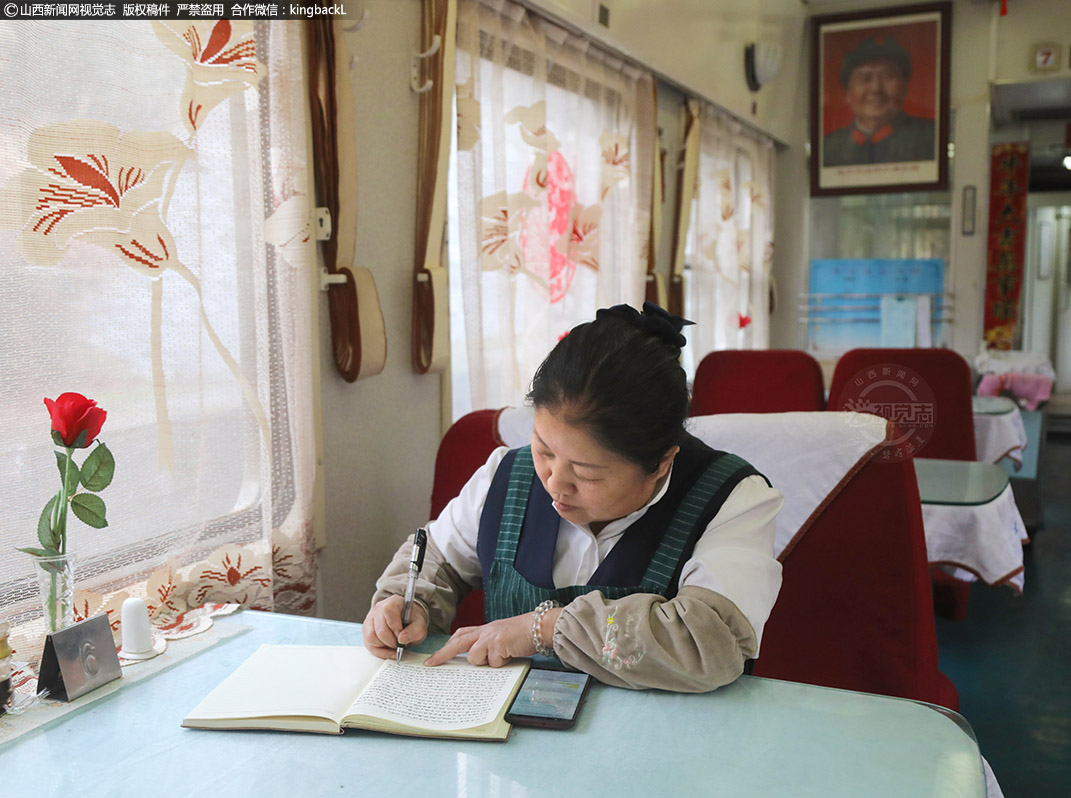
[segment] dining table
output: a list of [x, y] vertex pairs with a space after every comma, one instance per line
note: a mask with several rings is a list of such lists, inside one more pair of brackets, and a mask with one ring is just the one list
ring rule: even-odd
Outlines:
[[931, 565], [938, 566], [960, 579], [971, 582], [979, 580], [991, 586], [1007, 586], [1021, 594], [1025, 581], [1023, 544], [1029, 542], [1026, 527], [1017, 507], [1007, 472], [993, 463], [925, 458], [914, 458], [914, 463], [921, 501], [928, 559]]
[[1022, 467], [1024, 452], [1028, 444], [1028, 438], [1022, 414], [1018, 405], [1013, 399], [1005, 396], [976, 396], [972, 396], [972, 408], [977, 460], [988, 463], [998, 463], [1006, 458], [1011, 461], [1016, 472]]
[[[245, 610], [218, 622], [227, 634], [191, 653], [183, 648], [194, 639], [173, 641], [155, 666], [135, 665], [105, 694], [88, 693], [24, 734], [18, 732], [32, 714], [0, 716], [0, 781], [5, 795], [131, 798], [207, 795], [314, 798], [347, 794], [489, 797], [494, 796], [654, 795], [934, 797], [981, 798], [986, 795], [986, 771], [971, 726], [955, 711], [917, 701], [749, 676], [708, 693], [692, 694], [593, 685], [572, 730], [514, 727], [506, 742], [425, 739], [350, 729], [341, 735], [292, 732], [188, 729], [180, 726], [184, 716], [262, 645], [363, 645], [359, 623]], [[279, 672], [277, 690], [304, 677], [300, 672]], [[430, 652], [447, 638], [438, 636], [416, 648]], [[135, 680], [136, 667], [154, 670]]]

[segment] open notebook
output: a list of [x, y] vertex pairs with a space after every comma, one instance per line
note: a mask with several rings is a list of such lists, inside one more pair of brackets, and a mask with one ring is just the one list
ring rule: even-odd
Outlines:
[[512, 727], [503, 719], [531, 663], [525, 659], [501, 668], [474, 666], [460, 659], [433, 668], [422, 665], [426, 656], [407, 651], [401, 663], [379, 659], [360, 646], [299, 646], [263, 645], [234, 672], [207, 695], [182, 721], [184, 727], [206, 729], [261, 729], [341, 733], [346, 727], [414, 736], [491, 740], [506, 740]]

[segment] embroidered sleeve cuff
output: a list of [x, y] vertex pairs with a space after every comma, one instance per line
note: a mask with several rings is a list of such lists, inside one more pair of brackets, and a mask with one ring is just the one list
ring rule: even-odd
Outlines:
[[685, 692], [706, 692], [733, 681], [743, 672], [744, 663], [757, 649], [754, 631], [749, 622], [731, 601], [705, 588], [686, 587], [672, 600], [649, 594], [635, 594], [616, 601], [607, 600], [597, 591], [577, 598], [563, 610], [555, 627], [553, 646], [561, 661], [608, 684], [636, 689], [655, 688]]

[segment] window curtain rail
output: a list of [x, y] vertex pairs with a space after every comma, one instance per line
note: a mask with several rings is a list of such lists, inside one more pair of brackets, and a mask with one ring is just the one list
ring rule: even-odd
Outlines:
[[[620, 44], [603, 37], [603, 33], [593, 26], [587, 29], [553, 11], [544, 0], [511, 0], [511, 4], [517, 4], [545, 22], [562, 28], [575, 37], [589, 40], [602, 51], [620, 60], [630, 67], [649, 75], [656, 80], [672, 87], [686, 97], [696, 97], [702, 104], [710, 106], [725, 118], [739, 124], [744, 134], [761, 141], [767, 139], [783, 148], [788, 147], [789, 143], [756, 126], [752, 120], [738, 115], [718, 104], [715, 98], [697, 92], [694, 87], [648, 63], [635, 54], [621, 48]], [[503, 5], [503, 0], [477, 0], [482, 4], [495, 8]], [[560, 0], [556, 5], [565, 6]]]
[[424, 0], [422, 18], [422, 51], [430, 48], [436, 36], [440, 37], [441, 45], [437, 53], [422, 60], [421, 86], [430, 80], [433, 87], [420, 95], [420, 118], [419, 125], [416, 248], [414, 263], [412, 331], [412, 362], [415, 373], [442, 373], [449, 363], [449, 320], [447, 270], [444, 261], [447, 186], [455, 67], [457, 0]]
[[[373, 275], [365, 268], [353, 268], [356, 225], [356, 192], [354, 187], [340, 196], [339, 179], [341, 173], [356, 175], [355, 143], [352, 138], [354, 111], [348, 73], [348, 58], [338, 57], [335, 26], [343, 23], [325, 17], [309, 21], [309, 79], [316, 193], [318, 206], [328, 207], [332, 222], [332, 231], [322, 250], [325, 269], [329, 275], [344, 275], [345, 282], [328, 284], [327, 288], [333, 353], [339, 373], [349, 382], [380, 373], [386, 362], [386, 333]], [[347, 131], [345, 136], [338, 136], [339, 129]]]
[[683, 156], [680, 178], [678, 182], [677, 200], [673, 252], [668, 302], [668, 310], [675, 315], [683, 316], [685, 304], [683, 275], [685, 263], [685, 251], [698, 175], [700, 132], [700, 118], [699, 101], [690, 98], [684, 107], [685, 119]]

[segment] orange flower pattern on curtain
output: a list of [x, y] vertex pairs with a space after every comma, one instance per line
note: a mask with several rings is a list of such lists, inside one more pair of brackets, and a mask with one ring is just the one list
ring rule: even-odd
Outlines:
[[256, 47], [252, 21], [186, 21], [176, 20], [152, 22], [153, 28], [161, 42], [186, 62], [187, 78], [181, 101], [183, 123], [191, 134], [196, 132], [210, 110], [233, 94], [256, 86], [265, 68], [256, 59]]
[[129, 132], [124, 134], [108, 123], [82, 120], [61, 123], [31, 132], [27, 150], [32, 168], [23, 171], [7, 190], [0, 206], [0, 224], [6, 229], [19, 229], [18, 243], [20, 252], [32, 266], [54, 266], [74, 238], [82, 237], [117, 254], [123, 261], [139, 271], [156, 270], [168, 263], [175, 252], [174, 240], [163, 221], [165, 197], [173, 183], [178, 169], [192, 154], [185, 145], [169, 133]]
[[602, 160], [602, 184], [601, 197], [603, 201], [617, 183], [628, 178], [630, 171], [630, 163], [629, 142], [627, 137], [617, 133], [606, 131], [599, 138]]
[[457, 129], [456, 146], [459, 151], [471, 151], [479, 139], [480, 131], [480, 102], [474, 95], [473, 80], [471, 79], [456, 86], [455, 102], [457, 122]]
[[[199, 278], [178, 260], [174, 239], [164, 221], [177, 170], [193, 153], [169, 133], [137, 131], [123, 134], [108, 123], [77, 119], [36, 130], [30, 136], [27, 155], [33, 167], [22, 172], [16, 182], [14, 197], [5, 195], [0, 214], [0, 226], [19, 230], [19, 249], [32, 265], [54, 265], [74, 239], [80, 237], [117, 254], [125, 264], [153, 278], [151, 309], [154, 329], [158, 329], [163, 290], [157, 278], [166, 266], [192, 286], [199, 297], [202, 326], [243, 392], [261, 428], [266, 446], [270, 452], [270, 435], [266, 414], [256, 393], [217, 335], [204, 309]], [[161, 347], [155, 335], [152, 351], [154, 372], [161, 376], [155, 382], [160, 439], [160, 462], [163, 467], [172, 465], [170, 424], [167, 418]]]

